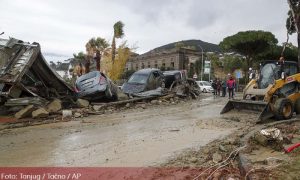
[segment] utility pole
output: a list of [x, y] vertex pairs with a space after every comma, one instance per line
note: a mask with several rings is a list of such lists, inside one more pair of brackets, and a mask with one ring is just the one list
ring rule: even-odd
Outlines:
[[201, 55], [202, 53], [202, 57], [201, 70], [201, 82], [203, 79], [204, 69], [203, 56], [203, 47], [202, 49], [201, 45], [197, 45], [201, 48], [202, 51]]

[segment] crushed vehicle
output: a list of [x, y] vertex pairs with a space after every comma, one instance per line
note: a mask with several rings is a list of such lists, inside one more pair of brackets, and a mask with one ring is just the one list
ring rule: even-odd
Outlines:
[[170, 71], [164, 71], [163, 74], [165, 78], [165, 87], [167, 88], [171, 88], [175, 85], [177, 85], [181, 83], [182, 81], [186, 81], [187, 79], [187, 74], [185, 70], [172, 70]]
[[164, 76], [162, 72], [158, 69], [153, 68], [149, 68], [147, 69], [143, 69], [136, 72], [131, 75], [127, 82], [124, 83], [122, 89], [123, 92], [128, 95], [134, 95], [134, 94], [143, 92], [156, 89], [160, 87], [164, 88], [165, 87]]
[[[65, 105], [70, 105], [73, 100], [74, 94], [73, 88], [69, 85], [53, 70], [49, 67], [41, 52], [40, 44], [34, 42], [32, 44], [13, 38], [9, 39], [0, 39], [0, 60], [1, 64], [0, 75], [0, 99], [1, 105], [8, 106], [16, 106], [20, 105], [23, 106], [27, 105], [44, 104], [45, 100], [50, 100], [56, 98], [61, 99]], [[25, 97], [27, 101], [23, 101]]]
[[79, 77], [76, 81], [75, 86], [75, 91], [78, 98], [86, 99], [91, 101], [103, 99], [118, 100], [118, 86], [113, 83], [106, 75], [98, 71], [93, 71]]
[[231, 111], [232, 109], [245, 110], [250, 110], [254, 111], [259, 112], [258, 120], [265, 120], [274, 116], [277, 120], [286, 119], [290, 119], [295, 111], [298, 115], [300, 112], [300, 94], [299, 89], [300, 75], [297, 62], [286, 61], [282, 64], [274, 60], [269, 60], [261, 64], [260, 70], [260, 74], [258, 79], [252, 79], [247, 85], [243, 91], [243, 100], [229, 100], [221, 112], [221, 114]]
[[205, 93], [209, 92], [213, 92], [214, 90], [212, 87], [211, 83], [210, 83], [207, 81], [196, 81], [196, 82], [198, 85], [201, 91], [201, 92]]

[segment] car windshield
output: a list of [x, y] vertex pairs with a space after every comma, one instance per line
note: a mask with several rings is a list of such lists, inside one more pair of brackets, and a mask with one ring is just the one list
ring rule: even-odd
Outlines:
[[210, 86], [212, 85], [208, 82], [202, 82], [204, 86]]
[[273, 84], [274, 80], [278, 79], [279, 77], [279, 73], [278, 75], [279, 69], [276, 65], [277, 64], [271, 63], [267, 63], [269, 64], [266, 64], [262, 67], [260, 77], [260, 88], [266, 88], [270, 85], [268, 84]]
[[146, 84], [148, 76], [148, 74], [133, 74], [128, 81], [128, 83], [137, 84]]

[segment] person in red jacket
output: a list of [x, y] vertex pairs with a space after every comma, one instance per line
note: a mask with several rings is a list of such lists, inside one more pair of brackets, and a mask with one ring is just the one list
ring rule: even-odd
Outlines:
[[233, 99], [234, 90], [236, 83], [235, 85], [235, 81], [231, 75], [230, 77], [227, 81], [227, 86], [229, 95], [229, 99], [233, 98], [231, 99]]

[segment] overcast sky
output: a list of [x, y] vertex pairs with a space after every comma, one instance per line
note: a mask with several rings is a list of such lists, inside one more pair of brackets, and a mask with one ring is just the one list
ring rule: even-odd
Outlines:
[[[111, 42], [113, 31], [112, 27], [114, 23], [120, 20], [124, 22], [125, 26], [125, 36], [123, 39], [128, 41], [129, 45], [138, 47], [137, 52], [142, 53], [146, 52], [156, 47], [169, 43], [181, 40], [194, 39], [199, 39], [204, 41], [218, 44], [224, 37], [235, 34], [239, 31], [252, 30], [260, 30], [271, 31], [278, 39], [280, 44], [286, 40], [286, 33], [285, 24], [288, 8], [287, 0], [80, 0], [0, 0], [0, 32], [6, 32], [0, 37], [14, 37], [26, 41], [33, 42], [35, 41], [41, 43], [43, 53], [54, 53], [69, 57], [75, 52], [84, 51], [86, 42], [92, 37], [99, 36], [105, 38]], [[292, 36], [290, 41], [296, 44], [296, 37]]]

